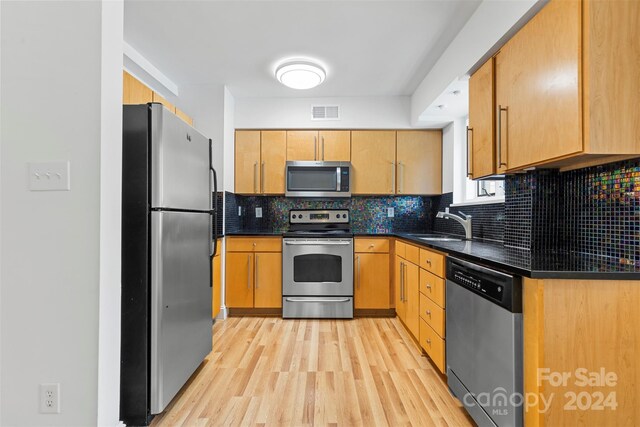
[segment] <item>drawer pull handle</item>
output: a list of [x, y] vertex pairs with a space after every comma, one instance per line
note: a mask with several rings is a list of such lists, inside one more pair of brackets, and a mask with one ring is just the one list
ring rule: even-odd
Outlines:
[[428, 339], [426, 341], [428, 345], [431, 345], [431, 341], [432, 340]]
[[429, 283], [428, 285], [427, 283], [426, 288], [430, 290], [432, 287]]
[[429, 316], [431, 316], [431, 311], [430, 310], [426, 310], [426, 314]]
[[370, 244], [369, 247], [370, 248], [374, 248], [374, 244]]

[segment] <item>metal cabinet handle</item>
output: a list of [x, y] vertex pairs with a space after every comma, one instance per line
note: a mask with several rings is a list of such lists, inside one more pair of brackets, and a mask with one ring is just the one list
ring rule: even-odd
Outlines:
[[259, 258], [257, 254], [255, 256], [254, 281], [255, 283], [255, 289], [258, 289], [259, 287], [258, 274], [259, 262]]
[[428, 345], [431, 345], [431, 341], [432, 340], [428, 339], [426, 341]]
[[318, 137], [314, 136], [314, 160], [317, 160], [318, 155], [317, 138]]
[[501, 125], [502, 121], [501, 119], [503, 110], [507, 115], [507, 121], [508, 119], [508, 106], [503, 107], [500, 105], [498, 105], [497, 110], [497, 128], [496, 132], [497, 136], [496, 135], [497, 143], [497, 161], [498, 165], [496, 166], [499, 168], [503, 166], [507, 166], [507, 163], [502, 161], [502, 136]]
[[427, 289], [431, 290], [432, 286], [429, 284], [427, 284], [426, 287]]
[[403, 262], [400, 262], [400, 301], [403, 302], [404, 300], [403, 292], [404, 278], [404, 271]]
[[466, 142], [467, 152], [467, 177], [472, 177], [473, 175], [472, 167], [473, 165], [472, 157], [472, 153], [470, 150], [470, 140], [472, 143], [472, 139], [470, 138], [470, 134], [473, 135], [473, 128], [467, 126], [467, 138]]
[[325, 144], [324, 135], [322, 138], [322, 159], [324, 162], [325, 158]]
[[359, 256], [356, 256], [356, 266], [357, 264], [356, 273], [356, 279], [357, 277], [356, 283], [357, 289], [360, 289], [360, 260]]
[[426, 310], [426, 314], [429, 316], [431, 316], [431, 311], [430, 310]]
[[250, 290], [251, 288], [251, 255], [248, 255], [247, 258], [247, 289]]
[[374, 248], [374, 244], [370, 244], [369, 247], [370, 248]]
[[261, 181], [260, 179], [261, 185], [261, 193], [264, 193], [265, 177], [265, 161], [263, 161], [261, 165]]
[[258, 173], [257, 169], [258, 167], [258, 163], [257, 160], [254, 164], [254, 193], [258, 193], [258, 182], [257, 184], [258, 178]]
[[398, 193], [403, 193], [404, 189], [404, 165], [401, 161], [398, 164], [398, 170], [399, 180], [398, 178], [399, 183], [398, 188], [399, 186]]
[[395, 193], [396, 189], [396, 166], [395, 162], [390, 162], [392, 166], [392, 185], [391, 192], [392, 194]]

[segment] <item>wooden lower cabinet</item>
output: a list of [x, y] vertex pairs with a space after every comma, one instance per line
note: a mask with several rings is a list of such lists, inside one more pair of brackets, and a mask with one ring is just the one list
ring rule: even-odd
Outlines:
[[[392, 309], [391, 296], [391, 267], [389, 251], [390, 243], [388, 238], [355, 237], [354, 242], [354, 308], [365, 315], [378, 314], [389, 315], [388, 310]], [[385, 310], [388, 312], [375, 311], [371, 310]]]
[[226, 305], [230, 308], [262, 308], [277, 309], [282, 307], [282, 265], [281, 238], [276, 238], [227, 237], [226, 264]]
[[395, 276], [396, 310], [397, 315], [435, 365], [441, 372], [445, 374], [445, 338], [446, 332], [445, 297], [445, 254], [411, 244], [406, 242], [396, 241], [394, 246], [396, 251], [394, 269]]
[[429, 356], [439, 370], [444, 374], [446, 369], [445, 348], [445, 341], [422, 319], [420, 319], [420, 345]]
[[640, 282], [636, 280], [592, 280], [552, 279], [538, 280], [525, 278], [523, 284], [524, 380], [524, 394], [537, 397], [525, 411], [525, 426], [591, 425], [596, 426], [627, 426], [640, 425], [640, 336]]
[[254, 288], [254, 307], [259, 308], [280, 308], [282, 305], [282, 253], [254, 253], [254, 260], [255, 279]]
[[221, 306], [221, 291], [222, 285], [221, 258], [222, 239], [218, 239], [217, 246], [218, 250], [217, 254], [213, 257], [212, 262], [212, 271], [213, 275], [212, 280], [212, 318], [216, 318], [220, 312]]
[[[396, 258], [395, 268], [396, 272], [395, 276], [396, 280], [396, 313], [400, 319], [415, 338], [419, 337], [419, 273], [419, 267], [412, 262], [397, 255]], [[413, 246], [407, 244], [405, 249], [410, 253]]]

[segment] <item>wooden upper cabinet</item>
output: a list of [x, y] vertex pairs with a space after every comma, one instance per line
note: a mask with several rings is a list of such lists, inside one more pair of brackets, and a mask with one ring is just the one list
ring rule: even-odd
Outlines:
[[581, 2], [575, 1], [552, 0], [511, 39], [505, 45], [496, 56], [497, 149], [498, 162], [509, 170], [518, 169], [544, 161], [568, 155], [582, 151], [580, 74], [581, 30]]
[[261, 132], [252, 130], [247, 131], [243, 130], [235, 131], [235, 192], [241, 194], [256, 194], [260, 192], [260, 180], [261, 143]]
[[148, 103], [153, 101], [153, 91], [127, 72], [123, 70], [123, 104], [127, 105], [131, 104], [135, 105]]
[[349, 162], [351, 158], [351, 132], [347, 130], [348, 131], [326, 130], [328, 131], [319, 131], [318, 155], [317, 156], [318, 160], [327, 161], [340, 161]]
[[396, 172], [397, 194], [422, 195], [430, 195], [441, 194], [442, 190], [442, 132], [438, 130], [410, 130], [408, 131], [397, 131], [397, 167]]
[[286, 157], [287, 161], [311, 161], [318, 160], [318, 132], [314, 130], [291, 130], [286, 132], [286, 142], [287, 146]]
[[480, 67], [469, 79], [469, 125], [467, 131], [467, 176], [473, 179], [504, 173], [505, 167], [498, 168], [495, 147], [495, 83], [494, 58], [490, 58], [487, 62]]
[[396, 131], [351, 131], [352, 194], [394, 194], [396, 186], [395, 178], [396, 144]]
[[260, 184], [260, 192], [264, 194], [283, 194], [285, 191], [285, 170], [286, 160], [285, 156], [287, 149], [287, 139], [285, 131], [261, 131], [261, 147]]

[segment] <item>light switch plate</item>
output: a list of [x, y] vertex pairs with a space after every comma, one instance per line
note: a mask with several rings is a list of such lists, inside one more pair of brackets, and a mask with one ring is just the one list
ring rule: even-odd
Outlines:
[[29, 163], [29, 189], [32, 191], [70, 191], [70, 161], [61, 161], [59, 162], [49, 162]]
[[238, 216], [242, 216], [242, 207], [240, 206], [238, 206]]
[[394, 208], [392, 207], [388, 207], [387, 210], [387, 217], [389, 218], [393, 218], [395, 213], [394, 212]]
[[255, 211], [256, 218], [262, 218], [262, 209], [261, 207], [257, 207], [256, 206]]

